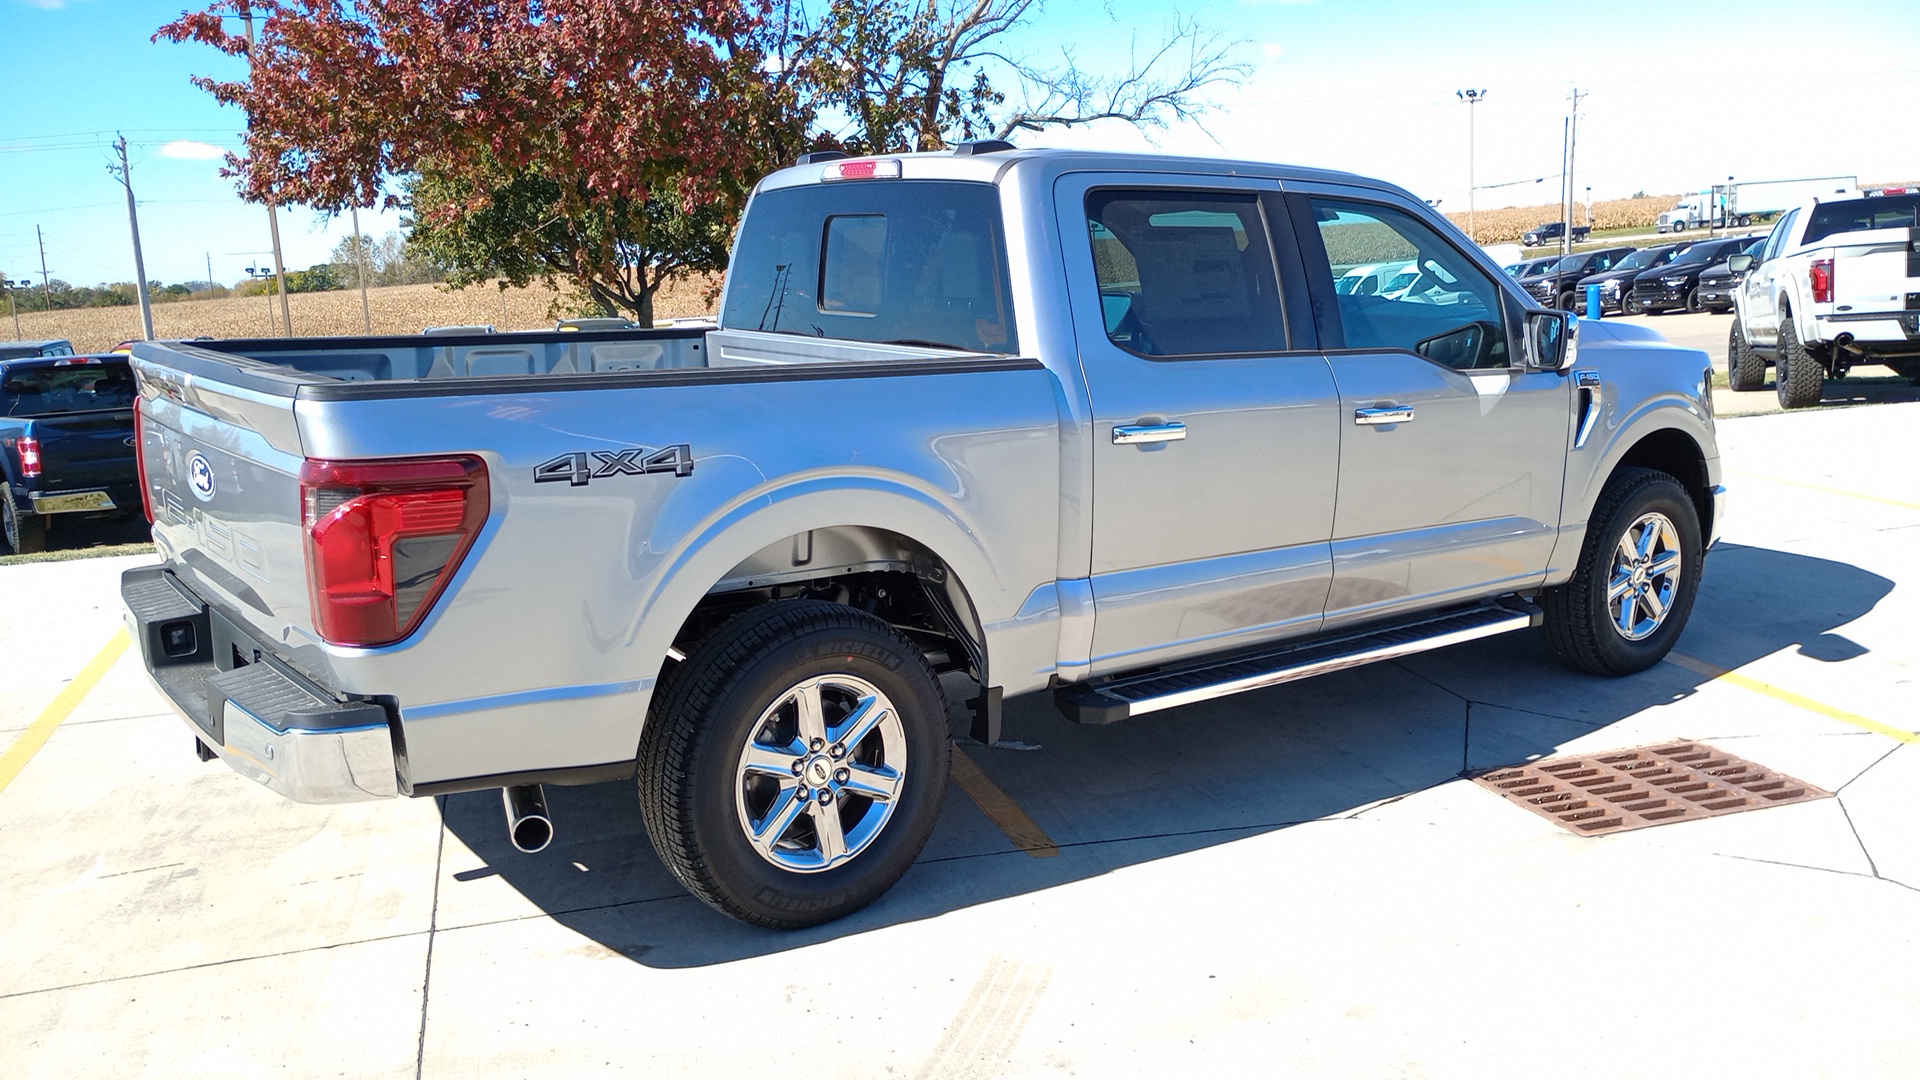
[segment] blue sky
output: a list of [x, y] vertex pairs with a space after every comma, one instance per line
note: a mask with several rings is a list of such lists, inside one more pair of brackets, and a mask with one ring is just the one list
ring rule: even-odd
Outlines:
[[[1414, 0], [1226, 0], [1180, 5], [1144, 0], [1056, 0], [1012, 45], [1021, 56], [1044, 63], [1067, 47], [1089, 69], [1124, 66], [1130, 44], [1153, 45], [1176, 10], [1244, 41], [1235, 54], [1255, 69], [1244, 85], [1215, 91], [1215, 110], [1196, 123], [1143, 134], [1118, 125], [1021, 137], [1023, 145], [1141, 147], [1347, 169], [1392, 180], [1453, 212], [1468, 203], [1468, 118], [1455, 90], [1486, 89], [1474, 122], [1473, 155], [1479, 207], [1555, 201], [1562, 132], [1571, 88], [1591, 94], [1583, 101], [1574, 185], [1596, 199], [1701, 188], [1731, 175], [1750, 180], [1853, 174], [1865, 183], [1920, 180], [1920, 139], [1910, 118], [1920, 112], [1920, 5], [1907, 0], [1813, 4], [1788, 0], [1647, 6]], [[183, 10], [183, 0], [0, 0], [0, 63], [12, 107], [0, 129], [0, 274], [40, 278], [35, 225], [43, 227], [50, 275], [78, 285], [133, 279], [124, 191], [106, 170], [116, 132], [129, 138], [149, 278], [172, 282], [213, 277], [230, 284], [269, 260], [266, 211], [238, 200], [210, 148], [234, 148], [242, 118], [190, 84], [191, 74], [232, 75], [236, 64], [203, 46], [149, 42], [154, 29]], [[289, 268], [322, 262], [349, 225], [286, 206], [279, 220]], [[398, 226], [397, 215], [362, 214], [362, 227], [377, 234]]]

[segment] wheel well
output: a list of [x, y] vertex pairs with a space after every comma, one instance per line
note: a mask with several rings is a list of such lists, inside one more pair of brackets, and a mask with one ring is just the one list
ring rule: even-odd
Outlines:
[[1629, 449], [1616, 466], [1615, 472], [1628, 467], [1650, 468], [1672, 476], [1688, 491], [1700, 516], [1703, 537], [1713, 535], [1713, 500], [1703, 454], [1695, 440], [1683, 432], [1673, 429], [1662, 429], [1646, 436]]
[[880, 617], [921, 647], [935, 672], [964, 671], [984, 687], [988, 678], [984, 635], [969, 595], [944, 560], [918, 542], [892, 531], [860, 526], [843, 526], [800, 533], [769, 545], [744, 560], [712, 587], [675, 635], [674, 647], [688, 653], [718, 625], [746, 609], [782, 600], [808, 598], [844, 604]]

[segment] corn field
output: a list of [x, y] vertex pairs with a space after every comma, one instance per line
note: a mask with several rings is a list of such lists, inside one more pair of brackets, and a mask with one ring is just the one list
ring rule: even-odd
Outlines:
[[[442, 286], [422, 284], [369, 289], [368, 301], [374, 335], [414, 334], [429, 326], [491, 324], [502, 330], [550, 328], [566, 296], [544, 287], [502, 290], [486, 285], [455, 291]], [[155, 335], [159, 339], [268, 337], [281, 333], [278, 297], [253, 296], [153, 304]], [[27, 339], [68, 339], [80, 352], [100, 352], [143, 334], [137, 305], [20, 313], [20, 337]], [[358, 289], [289, 294], [293, 331], [298, 336], [360, 335], [366, 332]], [[712, 314], [714, 308], [702, 300], [705, 279], [670, 284], [656, 295], [656, 320]], [[12, 336], [13, 327], [5, 312], [0, 312], [0, 336]]]
[[[1561, 220], [1563, 212], [1559, 204], [1542, 204], [1534, 206], [1480, 209], [1474, 214], [1474, 239], [1481, 244], [1517, 243], [1527, 230], [1544, 222]], [[1595, 232], [1634, 228], [1654, 229], [1660, 213], [1672, 208], [1678, 200], [1678, 195], [1654, 195], [1637, 198], [1594, 202], [1592, 226]], [[1445, 215], [1464, 231], [1469, 227], [1469, 214], [1462, 210]], [[1586, 206], [1577, 202], [1574, 211], [1574, 224], [1586, 224]]]

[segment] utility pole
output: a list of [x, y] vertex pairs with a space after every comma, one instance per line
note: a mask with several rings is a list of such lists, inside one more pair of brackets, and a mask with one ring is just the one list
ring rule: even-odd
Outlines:
[[1577, 124], [1579, 105], [1582, 98], [1587, 95], [1574, 88], [1570, 95], [1571, 106], [1569, 114], [1566, 165], [1566, 177], [1567, 207], [1565, 231], [1565, 250], [1570, 254], [1572, 243], [1572, 207], [1575, 188], [1574, 168], [1577, 143]]
[[0, 275], [0, 288], [6, 291], [15, 329], [16, 339], [23, 339], [24, 335], [22, 331], [17, 309], [17, 300], [14, 292], [22, 285], [30, 286], [30, 281], [12, 279], [4, 275]]
[[44, 237], [40, 226], [36, 224], [36, 235], [38, 240], [43, 280], [43, 292], [44, 310], [49, 313], [52, 311], [49, 278], [46, 266], [46, 259], [44, 247]]
[[[266, 202], [268, 212], [276, 285], [280, 297], [281, 321], [285, 329], [285, 336], [292, 337], [290, 318], [280, 238], [277, 222], [277, 204], [270, 198]], [[255, 42], [254, 25], [250, 7], [243, 2], [242, 7], [249, 50], [249, 65], [251, 70], [253, 62], [252, 50]]]
[[263, 281], [263, 296], [266, 300], [269, 317], [269, 337], [278, 331], [274, 321], [272, 293], [273, 289], [265, 284], [264, 279], [271, 277], [271, 270], [263, 267], [249, 266], [246, 271], [251, 279]]
[[144, 340], [154, 340], [154, 330], [151, 303], [137, 219], [136, 202], [131, 183], [127, 142], [121, 134], [115, 145], [120, 157], [120, 164], [117, 170], [112, 166], [108, 166], [109, 173], [116, 175], [126, 190], [127, 202], [136, 268], [136, 286], [142, 319]]
[[212, 273], [211, 266], [210, 251], [206, 253], [206, 265], [207, 273], [206, 280], [208, 288], [209, 299], [213, 298], [213, 289], [215, 285]]
[[357, 215], [357, 207], [352, 207], [351, 212], [351, 220], [353, 231], [353, 248], [355, 255], [356, 271], [362, 302], [365, 331], [371, 337], [370, 307], [368, 297], [367, 272], [363, 239]]
[[1485, 98], [1488, 92], [1486, 89], [1456, 91], [1457, 97], [1469, 106], [1469, 239], [1477, 243], [1475, 228], [1475, 152], [1474, 107]]

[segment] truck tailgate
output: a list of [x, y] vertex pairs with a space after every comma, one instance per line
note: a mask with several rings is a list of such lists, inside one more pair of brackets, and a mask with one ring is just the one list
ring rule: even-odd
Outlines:
[[102, 488], [125, 483], [134, 472], [133, 423], [131, 408], [39, 418], [33, 421], [29, 433], [41, 442], [41, 456], [48, 492]]
[[1920, 240], [1905, 229], [1883, 229], [1870, 232], [1844, 234], [1845, 243], [1833, 246], [1834, 302], [1836, 311], [1889, 312], [1906, 310], [1908, 296], [1920, 290], [1920, 279], [1911, 273], [1913, 253]]
[[300, 471], [304, 462], [294, 422], [295, 389], [303, 377], [294, 372], [243, 372], [245, 385], [220, 370], [234, 359], [182, 365], [180, 353], [169, 353], [164, 364], [141, 358], [138, 346], [134, 363], [141, 389], [139, 447], [154, 518], [153, 536], [164, 558], [193, 590], [245, 624], [264, 641], [290, 643], [313, 634], [301, 523]]

